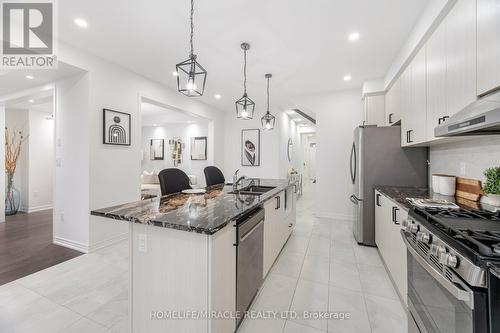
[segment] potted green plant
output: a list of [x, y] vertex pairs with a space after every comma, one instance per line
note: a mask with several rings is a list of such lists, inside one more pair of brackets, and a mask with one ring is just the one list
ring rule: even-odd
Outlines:
[[490, 204], [495, 206], [500, 207], [500, 167], [493, 167], [485, 170], [484, 174], [486, 178], [483, 188], [484, 192], [488, 198]]

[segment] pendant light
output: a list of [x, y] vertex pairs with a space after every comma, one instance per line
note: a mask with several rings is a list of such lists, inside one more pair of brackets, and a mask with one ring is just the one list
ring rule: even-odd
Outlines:
[[194, 53], [193, 41], [194, 31], [193, 17], [194, 11], [194, 0], [191, 0], [190, 25], [190, 53], [188, 59], [176, 65], [176, 73], [178, 91], [189, 97], [202, 96], [204, 91], [207, 73], [205, 69], [196, 61], [197, 57]]
[[244, 53], [244, 93], [242, 97], [238, 100], [237, 100], [235, 104], [236, 106], [237, 118], [246, 120], [248, 119], [252, 119], [254, 114], [255, 104], [252, 100], [248, 97], [246, 89], [246, 67], [247, 63], [246, 56], [247, 51], [250, 49], [250, 45], [245, 42], [241, 44], [241, 48], [243, 49]]
[[270, 79], [272, 76], [272, 74], [265, 74], [265, 77], [267, 81], [267, 110], [265, 115], [261, 118], [262, 126], [264, 130], [270, 130], [274, 129], [275, 124], [276, 120], [275, 116], [274, 116], [270, 113], [269, 98], [269, 83]]

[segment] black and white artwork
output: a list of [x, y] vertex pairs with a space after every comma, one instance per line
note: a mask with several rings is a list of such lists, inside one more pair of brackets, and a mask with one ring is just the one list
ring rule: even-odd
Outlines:
[[150, 144], [150, 159], [153, 160], [164, 160], [164, 139], [151, 139]]
[[125, 113], [117, 111], [107, 109], [103, 109], [103, 143], [113, 145], [122, 145], [129, 146], [131, 143], [130, 137], [131, 131], [131, 118], [130, 114]]
[[260, 166], [260, 129], [242, 129], [241, 144], [241, 158], [242, 166]]
[[207, 160], [207, 138], [206, 136], [204, 137], [192, 137], [191, 140], [191, 160]]

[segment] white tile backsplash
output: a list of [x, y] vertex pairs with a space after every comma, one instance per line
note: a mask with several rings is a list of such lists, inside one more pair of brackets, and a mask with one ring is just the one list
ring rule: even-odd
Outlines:
[[474, 138], [459, 142], [449, 143], [430, 147], [430, 175], [434, 173], [442, 173], [455, 175], [463, 177], [484, 180], [483, 172], [486, 168], [500, 165], [500, 136], [496, 135], [492, 136]]

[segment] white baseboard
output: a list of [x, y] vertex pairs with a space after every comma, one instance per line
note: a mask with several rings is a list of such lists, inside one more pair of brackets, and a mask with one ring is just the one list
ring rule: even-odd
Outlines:
[[88, 245], [83, 243], [77, 242], [60, 237], [54, 237], [53, 242], [54, 244], [62, 246], [79, 251], [79, 252], [88, 253], [89, 251], [89, 247]]
[[49, 210], [53, 209], [53, 207], [50, 203], [50, 205], [44, 205], [32, 207], [22, 207], [18, 210], [25, 213], [32, 213], [42, 211]]
[[104, 248], [112, 245], [124, 240], [127, 240], [129, 236], [129, 232], [125, 232], [114, 236], [104, 240], [98, 242], [89, 246], [89, 252], [93, 252], [102, 248]]
[[321, 218], [325, 218], [338, 220], [347, 221], [354, 221], [354, 217], [352, 215], [346, 214], [338, 214], [323, 212], [316, 212], [315, 215], [316, 217]]

